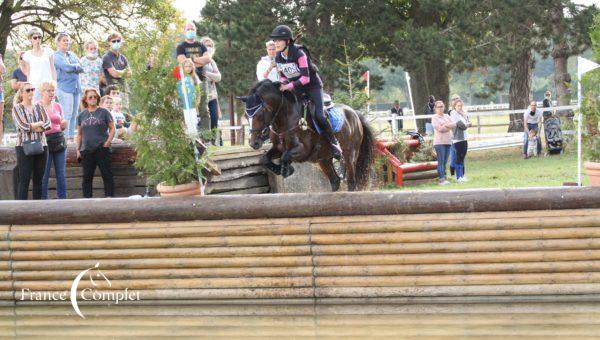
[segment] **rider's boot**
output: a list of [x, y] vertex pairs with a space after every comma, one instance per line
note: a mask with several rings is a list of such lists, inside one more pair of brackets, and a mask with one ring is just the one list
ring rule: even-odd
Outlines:
[[326, 138], [328, 139], [331, 144], [332, 148], [332, 154], [333, 158], [338, 159], [338, 160], [342, 158], [342, 150], [338, 140], [337, 139], [329, 122], [326, 125], [324, 130]]

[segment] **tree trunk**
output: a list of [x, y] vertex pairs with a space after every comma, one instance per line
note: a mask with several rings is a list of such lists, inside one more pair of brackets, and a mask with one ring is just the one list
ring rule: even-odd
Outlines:
[[[533, 64], [533, 54], [531, 50], [527, 50], [518, 56], [513, 62], [510, 68], [511, 76], [509, 91], [509, 110], [517, 110], [526, 109], [531, 100], [531, 91]], [[523, 131], [523, 117], [522, 113], [517, 113], [513, 114], [510, 114], [510, 120], [508, 132], [516, 132]]]
[[6, 50], [7, 42], [9, 35], [13, 28], [12, 24], [11, 17], [14, 13], [12, 1], [0, 1], [0, 54], [4, 55]]
[[[449, 97], [449, 72], [444, 59], [427, 61], [425, 66], [419, 69], [409, 71], [410, 75], [410, 84], [412, 92], [416, 115], [420, 115], [424, 114], [424, 109], [428, 102], [428, 96], [433, 95], [437, 100], [441, 100], [446, 103]], [[425, 133], [425, 119], [417, 119], [417, 128], [420, 133]]]
[[555, 69], [554, 74], [554, 83], [556, 90], [556, 97], [559, 106], [569, 105], [571, 97], [570, 85], [571, 81], [571, 77], [567, 69], [567, 62], [569, 55], [565, 40], [566, 28], [563, 7], [560, 3], [552, 9], [553, 32], [555, 41], [553, 46], [552, 55]]

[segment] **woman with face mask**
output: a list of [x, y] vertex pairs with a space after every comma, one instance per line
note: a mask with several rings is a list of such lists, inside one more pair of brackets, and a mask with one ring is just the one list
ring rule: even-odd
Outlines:
[[[215, 51], [215, 45], [213, 40], [208, 37], [203, 37], [200, 41], [206, 48], [211, 58], [210, 62], [203, 67], [202, 75], [205, 77], [207, 83], [208, 97], [208, 105], [210, 116], [210, 129], [214, 132], [217, 127], [218, 129], [218, 121], [220, 110], [218, 102], [218, 96], [216, 83], [221, 81], [221, 74], [216, 63], [213, 58]], [[219, 144], [222, 145], [222, 141], [219, 137]], [[217, 141], [213, 139], [212, 141], [214, 145]]]
[[94, 40], [89, 40], [84, 45], [84, 47], [86, 54], [80, 58], [80, 63], [83, 71], [80, 75], [80, 78], [82, 89], [91, 88], [98, 90], [100, 90], [100, 85], [105, 83], [102, 65], [102, 60], [99, 56], [98, 51], [98, 43]]

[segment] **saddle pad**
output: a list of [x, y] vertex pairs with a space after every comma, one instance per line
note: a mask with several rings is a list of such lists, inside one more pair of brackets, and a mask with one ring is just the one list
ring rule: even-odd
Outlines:
[[[343, 112], [339, 109], [335, 107], [328, 108], [330, 109], [325, 109], [324, 112], [330, 123], [332, 127], [334, 133], [341, 131], [345, 120], [344, 117]], [[314, 125], [318, 134], [322, 134], [322, 132], [314, 117], [311, 114], [313, 121]]]

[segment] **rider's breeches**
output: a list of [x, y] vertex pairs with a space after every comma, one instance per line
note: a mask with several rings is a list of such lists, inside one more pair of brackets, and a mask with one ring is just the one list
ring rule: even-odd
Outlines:
[[323, 95], [322, 88], [318, 86], [315, 86], [306, 90], [306, 92], [310, 99], [315, 105], [315, 119], [319, 125], [320, 129], [327, 130], [328, 122], [324, 114], [323, 109]]

